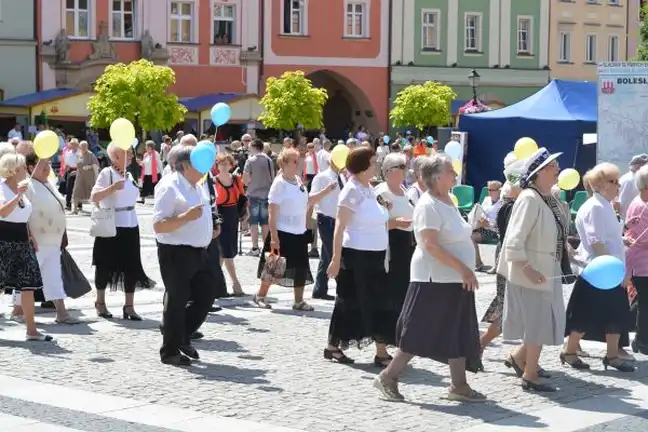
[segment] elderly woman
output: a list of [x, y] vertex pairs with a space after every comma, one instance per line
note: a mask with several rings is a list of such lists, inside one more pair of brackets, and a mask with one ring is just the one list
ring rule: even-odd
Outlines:
[[328, 344], [323, 353], [324, 358], [346, 364], [355, 363], [343, 351], [353, 342], [360, 348], [367, 346], [373, 342], [376, 348], [374, 366], [386, 367], [392, 359], [386, 347], [395, 343], [396, 316], [385, 271], [386, 250], [390, 244], [387, 229], [389, 213], [385, 205], [380, 204], [370, 182], [375, 175], [376, 157], [373, 149], [366, 147], [357, 147], [350, 152], [346, 162], [346, 169], [352, 176], [344, 186], [338, 200], [338, 207], [333, 239], [333, 252], [328, 271], [329, 278], [336, 278], [337, 296], [330, 322]]
[[74, 206], [73, 210], [75, 214], [82, 210], [82, 204], [90, 199], [93, 187], [95, 183], [98, 171], [99, 163], [95, 155], [88, 150], [88, 141], [81, 141], [79, 145], [77, 169], [77, 176], [72, 195], [72, 199]]
[[412, 232], [412, 220], [414, 205], [407, 196], [403, 185], [406, 169], [406, 158], [401, 154], [388, 154], [383, 161], [382, 166], [384, 182], [378, 185], [375, 190], [378, 199], [389, 203], [389, 219], [388, 224], [389, 246], [386, 259], [387, 278], [390, 296], [394, 301], [394, 310], [397, 315], [400, 313], [410, 280], [409, 268], [412, 255], [414, 251], [414, 238]]
[[161, 157], [156, 149], [156, 145], [154, 141], [148, 140], [145, 145], [146, 149], [144, 154], [140, 163], [141, 169], [140, 181], [142, 185], [140, 193], [140, 203], [144, 203], [145, 198], [153, 196], [155, 187], [162, 175], [163, 169], [163, 165]]
[[420, 170], [421, 164], [425, 161], [425, 157], [417, 157], [413, 163], [413, 173], [416, 181], [407, 190], [407, 195], [412, 204], [415, 205], [423, 194], [427, 191], [427, 189], [420, 176]]
[[[630, 245], [626, 252], [626, 261], [627, 271], [632, 277], [632, 282], [637, 294], [636, 336], [632, 343], [632, 349], [636, 353], [648, 354], [648, 223], [648, 213], [646, 209], [648, 205], [648, 166], [644, 166], [635, 172], [635, 182], [639, 195], [633, 199], [627, 209], [626, 216], [626, 230], [625, 235]], [[647, 310], [642, 312], [642, 307]]]
[[109, 238], [95, 237], [93, 251], [93, 264], [95, 268], [95, 283], [97, 290], [95, 306], [98, 316], [107, 319], [114, 317], [106, 307], [105, 298], [106, 287], [110, 286], [112, 290], [123, 289], [125, 293], [125, 302], [121, 312], [125, 320], [141, 321], [143, 319], [134, 311], [134, 296], [136, 287], [152, 288], [156, 283], [149, 279], [143, 270], [141, 258], [139, 226], [135, 207], [138, 197], [138, 190], [132, 175], [124, 171], [124, 161], [130, 159], [130, 150], [126, 151], [111, 143], [107, 148], [112, 166], [101, 171], [92, 190], [91, 201], [96, 205], [107, 208], [113, 208], [115, 213], [116, 236]]
[[488, 194], [481, 205], [483, 212], [483, 218], [478, 222], [478, 226], [473, 232], [472, 237], [477, 259], [476, 271], [484, 271], [485, 267], [482, 260], [479, 248], [479, 243], [486, 242], [493, 242], [498, 240], [497, 221], [497, 215], [502, 203], [500, 198], [501, 194], [502, 183], [498, 181], [488, 181], [487, 186]]
[[445, 155], [435, 155], [424, 160], [421, 165], [420, 174], [428, 189], [418, 202], [413, 214], [413, 227], [416, 240], [416, 249], [412, 258], [410, 283], [404, 305], [399, 318], [396, 331], [398, 349], [391, 363], [374, 381], [374, 385], [386, 400], [400, 401], [405, 399], [398, 389], [398, 378], [415, 355], [447, 363], [450, 369], [451, 383], [447, 398], [455, 401], [478, 402], [486, 399], [485, 395], [473, 390], [467, 382], [466, 372], [468, 360], [479, 362], [480, 350], [474, 291], [479, 287], [474, 271], [475, 256], [471, 238], [471, 227], [463, 218], [450, 198], [450, 190], [456, 183], [457, 174], [452, 167], [452, 161]]
[[509, 355], [505, 362], [506, 366], [514, 369], [516, 375], [522, 379], [522, 389], [540, 392], [554, 392], [556, 388], [539, 380], [551, 376], [538, 365], [543, 345], [561, 345], [563, 340], [565, 315], [561, 276], [561, 265], [563, 258], [567, 259], [565, 245], [567, 238], [568, 217], [551, 193], [552, 186], [556, 185], [559, 168], [556, 160], [562, 153], [551, 154], [544, 148], [540, 148], [526, 161], [520, 183], [523, 190], [514, 204], [503, 242], [497, 272], [506, 279], [506, 289], [502, 330], [505, 340], [522, 340], [522, 344]]
[[[612, 290], [599, 290], [583, 278], [579, 277], [574, 285], [567, 309], [567, 319], [565, 334], [568, 338], [566, 346], [560, 357], [561, 361], [577, 369], [589, 369], [590, 365], [582, 361], [577, 355], [580, 339], [604, 341], [607, 348], [603, 363], [604, 369], [611, 367], [623, 372], [632, 372], [636, 368], [620, 357], [620, 347], [629, 345], [630, 315], [629, 304], [625, 288], [622, 284]], [[612, 255], [625, 263], [626, 254], [623, 235], [623, 227], [616, 215], [612, 202], [618, 197], [620, 172], [614, 164], [603, 163], [596, 166], [586, 174], [586, 180], [594, 194], [579, 208], [575, 221], [576, 228], [581, 242], [577, 250], [577, 259], [583, 268], [596, 257], [603, 255]], [[632, 244], [628, 239], [627, 244]]]
[[[266, 263], [265, 252], [278, 253], [286, 259], [286, 268], [284, 277], [273, 282], [279, 285], [292, 288], [294, 293], [293, 310], [304, 311], [314, 311], [313, 307], [304, 301], [303, 296], [305, 285], [313, 283], [308, 256], [309, 234], [307, 228], [307, 217], [310, 207], [337, 184], [333, 182], [318, 194], [310, 197], [305, 186], [298, 175], [298, 166], [300, 158], [300, 152], [293, 148], [284, 148], [279, 157], [281, 171], [274, 179], [268, 196], [269, 208], [269, 226], [270, 234], [266, 239], [259, 262], [258, 271], [259, 279]], [[271, 309], [270, 305], [265, 299], [271, 285], [271, 281], [262, 280], [258, 291], [252, 301], [260, 308]]]
[[[30, 233], [28, 226], [28, 221], [32, 212], [32, 205], [26, 196], [29, 182], [26, 178], [26, 164], [24, 156], [15, 153], [5, 152], [0, 158], [0, 216], [0, 254], [3, 258], [0, 262], [0, 288], [11, 288], [21, 293], [21, 305], [24, 319], [27, 328], [26, 341], [52, 341], [52, 337], [38, 332], [35, 322], [34, 290], [42, 288], [43, 284], [38, 261], [35, 250], [38, 247]], [[5, 260], [4, 257], [13, 257]]]

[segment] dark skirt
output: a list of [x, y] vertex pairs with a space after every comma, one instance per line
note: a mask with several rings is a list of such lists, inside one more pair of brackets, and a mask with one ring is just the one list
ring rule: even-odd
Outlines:
[[[154, 190], [157, 183], [153, 181], [153, 175], [145, 175], [143, 178], [142, 185], [140, 193], [141, 198], [151, 197], [154, 196]], [[158, 179], [159, 182], [159, 176]]]
[[43, 284], [38, 262], [33, 245], [30, 243], [27, 225], [26, 223], [16, 223], [0, 221], [0, 286], [6, 290], [14, 289], [24, 291], [30, 290], [31, 291], [42, 289]]
[[[273, 282], [274, 284], [290, 288], [299, 287], [303, 287], [314, 282], [311, 272], [308, 254], [308, 239], [306, 233], [302, 234], [294, 234], [281, 231], [278, 231], [280, 255], [286, 259], [286, 270], [283, 278]], [[265, 265], [266, 259], [265, 254], [270, 252], [270, 235], [268, 235], [264, 243], [264, 246], [259, 261], [257, 273], [257, 277], [261, 279], [261, 274]]]
[[389, 270], [387, 275], [387, 279], [389, 288], [389, 296], [394, 303], [393, 309], [397, 315], [396, 320], [400, 314], [410, 281], [410, 264], [414, 249], [414, 241], [412, 232], [395, 229], [389, 230]]
[[237, 254], [238, 238], [238, 226], [239, 220], [238, 209], [236, 205], [225, 207], [219, 206], [218, 211], [222, 218], [221, 231], [218, 239], [221, 248], [222, 258], [235, 258]]
[[390, 289], [385, 272], [385, 251], [364, 251], [347, 248], [342, 248], [341, 265], [336, 281], [336, 299], [330, 322], [329, 333], [329, 343], [344, 349], [353, 344], [360, 348], [366, 347], [374, 342], [394, 345], [396, 341], [396, 320], [398, 315], [390, 295]]
[[132, 293], [135, 288], [149, 289], [155, 287], [155, 282], [148, 278], [143, 269], [141, 258], [139, 226], [134, 227], [116, 227], [116, 237], [106, 238], [96, 237], [94, 241], [92, 263], [95, 267], [95, 284], [98, 289], [105, 289], [109, 284], [112, 291], [121, 290]]
[[581, 277], [578, 277], [572, 291], [566, 311], [566, 324], [565, 335], [568, 336], [572, 332], [584, 333], [583, 340], [605, 342], [605, 334], [620, 334], [620, 346], [629, 346], [629, 331], [632, 327], [629, 303], [625, 288], [621, 286], [611, 290], [600, 290], [594, 287]]
[[212, 240], [207, 249], [210, 267], [214, 275], [216, 291], [216, 298], [221, 298], [229, 296], [227, 289], [226, 282], [220, 262], [221, 258], [221, 252], [218, 238]]
[[495, 297], [490, 304], [483, 317], [481, 322], [488, 323], [493, 323], [497, 324], [501, 327], [502, 318], [503, 314], [503, 308], [505, 293], [506, 279], [497, 273], [496, 278], [496, 293]]
[[466, 369], [475, 373], [481, 364], [480, 357], [480, 344], [474, 292], [464, 290], [461, 283], [410, 282], [405, 302], [396, 327], [397, 346], [404, 352], [418, 356], [432, 359], [447, 364], [448, 359], [466, 358]]

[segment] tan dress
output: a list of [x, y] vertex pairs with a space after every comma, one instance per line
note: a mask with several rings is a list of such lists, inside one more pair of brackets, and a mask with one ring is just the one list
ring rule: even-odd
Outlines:
[[89, 200], [93, 187], [95, 183], [99, 164], [97, 159], [93, 153], [89, 152], [84, 156], [80, 158], [77, 167], [77, 177], [73, 192], [73, 203], [82, 203]]

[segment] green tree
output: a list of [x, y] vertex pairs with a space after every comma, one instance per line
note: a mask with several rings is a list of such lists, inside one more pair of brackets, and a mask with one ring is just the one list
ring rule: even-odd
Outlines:
[[91, 115], [89, 124], [94, 128], [108, 128], [116, 118], [126, 118], [143, 131], [166, 130], [170, 129], [178, 123], [183, 121], [186, 108], [179, 103], [177, 96], [168, 92], [168, 88], [175, 83], [175, 73], [170, 67], [158, 66], [142, 58], [127, 65], [122, 63], [107, 66], [103, 74], [95, 83], [94, 92], [88, 103], [88, 109]]
[[640, 42], [637, 51], [637, 56], [632, 60], [641, 61], [648, 61], [648, 3], [641, 2], [645, 4], [643, 4], [640, 11], [641, 26], [639, 31], [640, 37]]
[[404, 127], [413, 126], [422, 131], [429, 127], [436, 126], [446, 126], [451, 120], [451, 102], [457, 97], [451, 87], [436, 82], [428, 81], [422, 84], [411, 85], [401, 90], [397, 95], [393, 103], [393, 107], [390, 113], [390, 117], [394, 127]]
[[323, 108], [328, 98], [327, 89], [314, 88], [310, 79], [301, 71], [283, 73], [280, 78], [270, 77], [266, 82], [266, 91], [260, 103], [265, 112], [258, 119], [268, 128], [287, 130], [295, 130], [299, 124], [305, 129], [318, 129], [323, 127]]

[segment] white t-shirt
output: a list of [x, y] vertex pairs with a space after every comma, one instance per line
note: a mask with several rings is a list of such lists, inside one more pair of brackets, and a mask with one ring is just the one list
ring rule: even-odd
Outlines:
[[144, 175], [153, 175], [153, 158], [157, 159], [156, 160], [156, 169], [159, 175], [161, 174], [163, 169], [163, 164], [159, 153], [157, 151], [152, 153], [153, 154], [146, 152], [143, 158], [143, 163]]
[[[135, 185], [131, 174], [127, 173], [125, 184], [123, 189], [115, 192], [105, 198], [100, 202], [100, 206], [104, 208], [115, 208], [115, 227], [138, 227], [137, 213], [136, 215], [135, 206], [139, 196], [139, 190]], [[118, 180], [122, 179], [121, 175], [111, 167], [106, 167], [98, 175], [95, 184], [93, 188], [93, 192], [105, 189]], [[122, 210], [132, 207], [132, 210]]]
[[577, 250], [577, 255], [580, 261], [588, 263], [597, 256], [592, 246], [594, 243], [602, 243], [610, 254], [625, 263], [626, 255], [623, 240], [623, 225], [617, 218], [616, 213], [612, 205], [608, 200], [598, 193], [594, 193], [579, 209], [574, 222], [581, 242]]
[[421, 189], [418, 183], [414, 183], [407, 191], [407, 195], [408, 197], [414, 205], [416, 205], [420, 198], [425, 192]]
[[[389, 215], [391, 219], [402, 218], [412, 220], [414, 207], [410, 202], [409, 198], [405, 193], [403, 189], [403, 195], [396, 195], [390, 190], [386, 182], [384, 182], [375, 187], [376, 195], [380, 196], [384, 199], [392, 203], [392, 207], [389, 211]], [[413, 229], [411, 223], [409, 228], [396, 228], [405, 231], [412, 231]]]
[[329, 168], [330, 164], [330, 153], [324, 149], [322, 149], [317, 152], [317, 154], [318, 168], [320, 173], [323, 172]]
[[318, 173], [318, 169], [316, 169], [317, 159], [317, 157], [315, 153], [309, 152], [305, 155], [304, 162], [304, 166], [305, 174], [308, 175], [314, 175]]
[[487, 220], [489, 224], [489, 229], [497, 231], [497, 214], [502, 204], [502, 200], [501, 198], [493, 205], [491, 197], [487, 196], [481, 205], [484, 212]]
[[389, 147], [385, 145], [379, 145], [376, 150], [377, 162], [381, 164], [387, 154], [389, 154]]
[[337, 212], [338, 199], [341, 191], [339, 186], [338, 177], [344, 185], [343, 179], [330, 168], [316, 175], [312, 182], [310, 195], [314, 195], [318, 193], [328, 186], [332, 181], [336, 184], [335, 188], [327, 193], [318, 203], [315, 207], [315, 212], [335, 219]]
[[453, 255], [470, 269], [474, 269], [476, 262], [475, 249], [471, 239], [472, 227], [464, 220], [456, 207], [440, 201], [426, 192], [421, 197], [415, 208], [413, 218], [413, 225], [417, 246], [412, 257], [410, 269], [410, 281], [417, 282], [457, 283], [462, 282], [461, 275], [454, 269], [440, 262], [426, 251], [421, 234], [422, 230], [431, 229], [438, 231], [438, 243], [444, 250]]
[[278, 206], [276, 226], [277, 230], [293, 234], [303, 234], [306, 230], [308, 195], [305, 185], [296, 176], [297, 184], [294, 184], [286, 180], [281, 173], [274, 180], [269, 191], [268, 200], [269, 204], [274, 204]]
[[[0, 220], [5, 222], [20, 223], [27, 223], [32, 211], [32, 205], [28, 198], [23, 194], [22, 200], [24, 207], [22, 208], [17, 204], [10, 214], [4, 218], [0, 217]], [[5, 203], [13, 199], [16, 195], [9, 187], [3, 179], [0, 183], [0, 203]]]
[[388, 239], [387, 224], [389, 217], [389, 213], [376, 199], [376, 194], [371, 186], [365, 187], [352, 177], [345, 185], [339, 197], [338, 205], [352, 210], [353, 214], [343, 234], [343, 247], [364, 251], [386, 251], [388, 246]]

